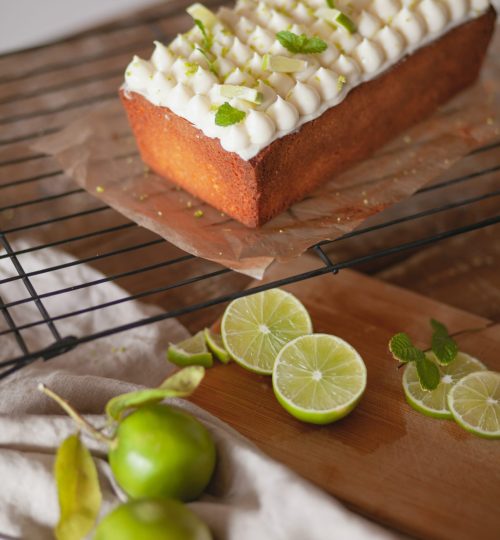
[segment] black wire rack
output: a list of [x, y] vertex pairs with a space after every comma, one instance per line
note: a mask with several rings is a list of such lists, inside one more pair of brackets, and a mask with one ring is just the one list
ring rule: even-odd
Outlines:
[[[0, 328], [0, 339], [17, 342], [18, 354], [0, 362], [0, 379], [38, 360], [49, 360], [85, 343], [171, 318], [175, 318], [225, 303], [242, 296], [393, 257], [405, 257], [410, 252], [449, 238], [500, 223], [500, 140], [478, 149], [466, 158], [459, 175], [453, 167], [445, 176], [372, 222], [336, 240], [320, 242], [309, 250], [317, 256], [317, 267], [306, 272], [294, 273], [292, 264], [287, 277], [249, 287], [230, 270], [170, 248], [165, 240], [139, 228], [70, 183], [48, 157], [30, 150], [26, 144], [40, 136], [55, 132], [76, 114], [84, 114], [88, 107], [117, 97], [115, 89], [122, 74], [123, 58], [149, 45], [154, 38], [168, 39], [169, 28], [176, 28], [187, 2], [169, 3], [151, 12], [91, 31], [51, 46], [0, 57], [0, 69], [11, 61], [18, 68], [20, 59], [29, 67], [0, 76], [0, 242], [0, 265], [8, 262], [15, 271], [0, 280], [0, 309], [5, 323]], [[175, 307], [150, 316], [83, 335], [66, 335], [60, 329], [61, 321], [85, 316], [94, 311], [117, 308], [138, 299], [153, 303], [157, 297], [182, 290], [175, 298]], [[121, 282], [131, 278], [141, 278], [141, 286], [113, 300], [53, 314], [47, 305], [48, 301], [110, 282]], [[105, 266], [102, 277], [40, 292], [37, 280], [49, 274], [74, 270], [82, 265]], [[79, 254], [61, 263], [26, 270], [26, 257], [42, 254], [52, 248]], [[29, 344], [24, 332], [42, 327], [48, 331], [49, 343], [41, 348]], [[20, 324], [16, 320], [15, 309], [28, 304], [36, 306], [37, 318]], [[108, 41], [99, 50], [78, 54], [76, 63], [61, 53], [72, 52], [102, 39]], [[4, 302], [2, 291], [16, 283], [24, 286], [22, 297]], [[86, 242], [97, 246], [83, 255], [74, 247]], [[146, 37], [130, 40], [130, 33], [140, 30]], [[27, 235], [34, 240], [30, 245], [20, 244], [19, 239]], [[113, 235], [122, 239], [118, 245], [105, 243]], [[82, 72], [91, 67], [102, 70], [98, 74]], [[145, 252], [155, 252], [156, 260], [144, 257]], [[193, 295], [189, 291], [196, 287], [204, 293]], [[339, 248], [350, 242], [354, 249]], [[42, 66], [32, 60], [41, 56]], [[72, 70], [72, 79], [68, 81], [67, 70]], [[75, 222], [83, 224], [80, 228], [72, 227]], [[80, 90], [86, 94], [84, 98], [77, 96]]]

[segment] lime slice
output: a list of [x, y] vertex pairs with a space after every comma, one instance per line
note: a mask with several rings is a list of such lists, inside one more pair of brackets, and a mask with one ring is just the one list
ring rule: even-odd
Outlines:
[[194, 3], [186, 9], [187, 12], [193, 19], [201, 21], [206, 28], [212, 28], [218, 21], [217, 17], [206, 7], [199, 3]]
[[204, 331], [201, 331], [193, 336], [177, 344], [170, 344], [167, 353], [167, 357], [169, 361], [179, 366], [183, 366], [198, 365], [206, 367], [211, 367], [213, 364], [213, 359], [212, 355], [207, 348]]
[[206, 343], [211, 352], [223, 363], [228, 363], [230, 360], [230, 356], [224, 347], [221, 335], [211, 331], [208, 327], [204, 331], [204, 335]]
[[275, 55], [265, 54], [263, 58], [262, 65], [262, 69], [268, 71], [289, 73], [303, 71], [307, 66], [307, 62], [304, 60], [286, 57], [286, 56]]
[[429, 352], [425, 355], [437, 366], [441, 376], [441, 380], [436, 389], [430, 391], [422, 389], [418, 376], [415, 362], [408, 363], [405, 367], [403, 377], [403, 387], [407, 401], [414, 409], [424, 414], [435, 418], [452, 419], [453, 417], [447, 406], [447, 395], [453, 385], [462, 378], [470, 373], [487, 369], [479, 360], [465, 353], [459, 352], [454, 360], [450, 363], [446, 365], [441, 365], [437, 360], [433, 353]]
[[314, 334], [300, 337], [288, 343], [279, 353], [274, 366], [273, 375], [273, 389], [280, 404], [292, 415], [302, 421], [318, 424], [325, 424], [338, 420], [348, 414], [358, 403], [365, 389], [367, 376], [365, 364], [360, 356], [352, 346], [339, 337], [323, 334]]
[[448, 395], [448, 406], [456, 422], [466, 430], [478, 436], [493, 439], [500, 439], [500, 373], [489, 371], [472, 373], [461, 379], [450, 391]]
[[317, 17], [333, 23], [337, 25], [342, 27], [350, 33], [356, 32], [356, 25], [353, 20], [340, 10], [332, 8], [320, 8], [314, 13]]
[[263, 100], [263, 94], [256, 89], [250, 88], [243, 86], [225, 84], [221, 85], [219, 89], [221, 96], [231, 98], [239, 98], [249, 102], [257, 104], [261, 104]]
[[312, 332], [312, 324], [308, 312], [298, 299], [291, 294], [281, 289], [274, 289], [234, 300], [226, 309], [221, 324], [221, 330], [224, 346], [234, 360], [247, 369], [262, 374], [271, 374], [276, 357], [283, 346], [290, 341], [295, 338]]

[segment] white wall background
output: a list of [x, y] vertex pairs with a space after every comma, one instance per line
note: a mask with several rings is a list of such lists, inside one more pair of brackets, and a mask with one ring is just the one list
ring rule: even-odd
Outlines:
[[[157, 3], [161, 0], [0, 0], [0, 54], [42, 44], [63, 37], [92, 26], [112, 19], [131, 10]], [[500, 0], [492, 0], [497, 9], [500, 14]]]

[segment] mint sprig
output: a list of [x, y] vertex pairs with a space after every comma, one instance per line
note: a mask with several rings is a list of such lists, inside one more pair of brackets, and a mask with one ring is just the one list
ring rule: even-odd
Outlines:
[[228, 102], [224, 102], [217, 110], [215, 117], [215, 123], [220, 126], [225, 127], [241, 122], [246, 117], [246, 113], [236, 108], [231, 106]]
[[303, 34], [299, 35], [289, 31], [281, 31], [276, 34], [276, 36], [281, 45], [294, 54], [311, 54], [323, 52], [327, 47], [327, 43], [318, 37], [315, 36], [310, 38]]
[[409, 336], [405, 333], [398, 333], [392, 337], [389, 343], [389, 350], [395, 359], [402, 363], [415, 362], [421, 386], [426, 390], [432, 390], [436, 388], [440, 381], [440, 374], [436, 365], [430, 360], [426, 356], [424, 352], [413, 344]]
[[440, 364], [447, 365], [455, 359], [458, 353], [458, 344], [451, 338], [445, 325], [434, 319], [431, 319], [430, 323], [433, 329], [433, 332], [431, 340], [431, 347]]

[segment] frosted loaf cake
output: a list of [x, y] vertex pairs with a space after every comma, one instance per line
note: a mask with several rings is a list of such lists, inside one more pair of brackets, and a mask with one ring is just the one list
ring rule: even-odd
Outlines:
[[196, 24], [186, 33], [178, 36], [167, 46], [157, 42], [150, 61], [135, 57], [126, 69], [121, 95], [144, 161], [160, 174], [250, 227], [263, 224], [329, 178], [369, 154], [408, 127], [432, 112], [435, 108], [476, 79], [494, 27], [495, 15], [487, 0], [311, 0], [307, 2], [239, 0], [233, 9], [222, 7], [215, 14], [197, 3], [188, 9]]

